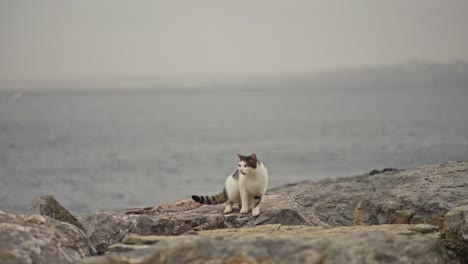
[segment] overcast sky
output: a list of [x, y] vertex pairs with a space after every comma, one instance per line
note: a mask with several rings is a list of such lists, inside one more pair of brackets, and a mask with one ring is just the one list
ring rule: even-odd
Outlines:
[[355, 0], [351, 1], [315, 0], [301, 1], [245, 0], [226, 1], [220, 0], [119, 1], [115, 0], [84, 1], [42, 1], [1, 0], [0, 5], [0, 79], [119, 76], [139, 76], [193, 74], [266, 74], [306, 72], [352, 65], [390, 64], [418, 60], [444, 61], [468, 60], [468, 0]]

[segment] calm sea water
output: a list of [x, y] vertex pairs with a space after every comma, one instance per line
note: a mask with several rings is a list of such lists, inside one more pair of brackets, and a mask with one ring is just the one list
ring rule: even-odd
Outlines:
[[234, 170], [237, 162], [236, 153], [248, 154], [255, 152], [270, 170], [270, 187], [292, 182], [350, 175], [388, 167], [404, 168], [428, 163], [468, 159], [468, 88], [451, 91], [431, 89], [328, 89], [225, 90], [208, 89], [193, 91], [147, 91], [131, 92], [91, 91], [0, 93], [0, 209], [24, 213], [33, 197], [44, 194], [52, 194], [67, 208], [78, 215], [104, 209], [150, 206], [188, 197], [192, 194], [211, 194], [222, 190], [225, 178]]

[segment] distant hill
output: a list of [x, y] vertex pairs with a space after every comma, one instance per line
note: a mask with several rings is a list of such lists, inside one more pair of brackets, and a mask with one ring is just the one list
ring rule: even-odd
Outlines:
[[351, 67], [310, 73], [249, 75], [225, 76], [181, 76], [161, 77], [155, 76], [133, 77], [108, 77], [84, 79], [26, 80], [0, 80], [0, 90], [73, 90], [78, 89], [93, 90], [97, 89], [128, 90], [179, 89], [195, 89], [206, 88], [210, 89], [227, 88], [245, 89], [254, 88], [313, 88], [317, 89], [326, 88], [360, 88], [383, 89], [410, 89], [414, 88], [437, 89], [468, 89], [468, 62], [461, 61], [450, 63], [418, 62], [394, 65], [367, 67]]
[[418, 88], [464, 88], [468, 89], [468, 62], [456, 62], [447, 64], [437, 63], [421, 63], [410, 63], [397, 65], [363, 68], [346, 69], [330, 71], [312, 75], [308, 77], [310, 86], [325, 87], [346, 87], [350, 86], [355, 87], [357, 86], [365, 88]]

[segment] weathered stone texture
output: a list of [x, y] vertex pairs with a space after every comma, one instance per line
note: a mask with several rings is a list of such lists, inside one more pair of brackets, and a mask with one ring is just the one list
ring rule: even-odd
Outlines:
[[78, 220], [67, 210], [51, 195], [44, 195], [32, 201], [30, 208], [28, 213], [33, 214], [38, 214], [48, 216], [52, 218], [60, 221], [69, 223], [78, 227], [84, 231], [84, 228]]
[[46, 216], [38, 215], [16, 215], [0, 211], [0, 263], [71, 263], [82, 258], [96, 253], [85, 233], [80, 229], [73, 225], [55, 220]]
[[[329, 228], [321, 227], [299, 226], [266, 225], [249, 228], [213, 230], [199, 232], [199, 236], [189, 236], [167, 237], [162, 236], [142, 237], [128, 237], [124, 239], [124, 244], [119, 245], [121, 253], [111, 253], [104, 256], [85, 259], [79, 262], [80, 264], [129, 263], [137, 264], [142, 263], [460, 263], [456, 256], [442, 246], [439, 239], [440, 233], [435, 231], [428, 235], [422, 235], [419, 230], [425, 230], [429, 226], [397, 225], [344, 227]], [[135, 247], [133, 251], [128, 251]]]
[[463, 161], [424, 166], [405, 170], [388, 170], [384, 172], [371, 175], [364, 175], [333, 179], [328, 179], [317, 182], [306, 181], [273, 188], [269, 193], [280, 194], [288, 194], [313, 214], [317, 215], [323, 222], [335, 226], [359, 224], [373, 225], [378, 224], [430, 223], [435, 225], [442, 226], [444, 215], [450, 210], [455, 207], [468, 204], [468, 162]]
[[316, 217], [305, 210], [291, 198], [285, 195], [266, 195], [263, 202], [260, 216], [254, 217], [250, 214], [244, 215], [239, 213], [239, 208], [230, 214], [223, 214], [224, 205], [209, 205], [201, 206], [193, 205], [191, 201], [185, 200], [171, 205], [119, 211], [103, 211], [81, 218], [83, 224], [90, 239], [100, 253], [104, 253], [108, 246], [121, 241], [127, 234], [144, 235], [170, 235], [193, 234], [200, 230], [247, 227], [252, 226], [268, 224], [311, 225], [325, 225]]

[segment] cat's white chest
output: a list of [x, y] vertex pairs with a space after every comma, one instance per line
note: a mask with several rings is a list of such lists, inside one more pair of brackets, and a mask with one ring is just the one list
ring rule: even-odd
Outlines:
[[240, 182], [240, 188], [244, 188], [246, 189], [248, 193], [255, 194], [263, 194], [265, 191], [267, 186], [268, 176], [266, 170], [262, 168], [262, 170], [260, 170], [256, 173], [253, 175], [242, 175], [240, 179], [239, 178]]

